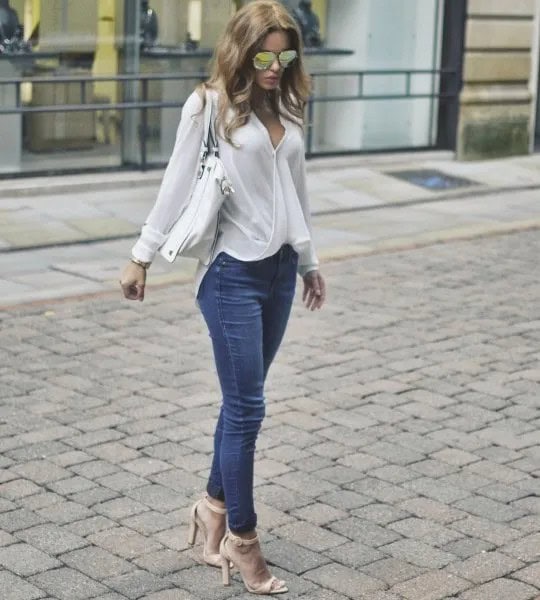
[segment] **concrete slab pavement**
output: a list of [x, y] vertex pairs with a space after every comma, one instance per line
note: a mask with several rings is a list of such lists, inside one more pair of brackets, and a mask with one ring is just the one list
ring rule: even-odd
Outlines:
[[[456, 163], [450, 153], [424, 153], [319, 159], [308, 162], [308, 183], [312, 205], [315, 236], [322, 261], [463, 238], [536, 228], [540, 227], [540, 157], [534, 156], [474, 163]], [[0, 288], [2, 305], [116, 289], [119, 271], [155, 198], [163, 171], [116, 173], [0, 181]], [[473, 181], [470, 187], [439, 191], [414, 184], [392, 175], [407, 170], [431, 169], [450, 176], [465, 177]], [[180, 260], [172, 266], [158, 259], [152, 267], [149, 285], [190, 280], [195, 266], [188, 260]]]

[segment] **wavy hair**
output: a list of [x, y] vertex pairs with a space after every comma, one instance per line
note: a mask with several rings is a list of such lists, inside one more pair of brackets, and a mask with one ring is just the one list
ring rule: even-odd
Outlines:
[[[221, 92], [218, 113], [218, 122], [222, 125], [225, 140], [233, 144], [232, 135], [236, 129], [246, 124], [252, 109], [252, 94], [255, 83], [255, 71], [252, 60], [254, 55], [261, 50], [265, 39], [268, 34], [278, 31], [284, 32], [289, 37], [289, 48], [297, 51], [298, 56], [291, 66], [283, 71], [279, 89], [267, 93], [274, 111], [285, 118], [302, 123], [304, 116], [304, 108], [310, 93], [310, 80], [304, 68], [302, 39], [300, 31], [293, 17], [281, 3], [275, 0], [255, 0], [241, 8], [230, 20], [215, 49], [210, 79], [203, 85]], [[233, 113], [232, 119], [227, 117], [231, 108]]]

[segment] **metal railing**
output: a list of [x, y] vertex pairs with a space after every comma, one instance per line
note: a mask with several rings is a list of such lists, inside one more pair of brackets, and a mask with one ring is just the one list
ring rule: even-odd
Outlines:
[[[110, 76], [65, 76], [0, 78], [0, 92], [3, 86], [15, 86], [15, 101], [13, 106], [0, 106], [0, 115], [21, 114], [112, 111], [140, 111], [140, 125], [138, 131], [140, 147], [140, 168], [144, 170], [148, 167], [147, 143], [148, 139], [148, 111], [154, 109], [181, 108], [185, 101], [150, 100], [150, 84], [154, 82], [175, 81], [186, 81], [201, 82], [206, 80], [207, 72], [191, 73], [146, 74], [142, 73]], [[460, 83], [457, 71], [448, 69], [432, 70], [408, 70], [316, 71], [309, 73], [313, 79], [315, 89], [319, 78], [354, 77], [357, 81], [357, 93], [338, 95], [311, 95], [307, 105], [306, 140], [306, 152], [309, 157], [324, 154], [314, 151], [314, 112], [317, 104], [359, 101], [431, 99], [434, 101], [447, 102], [457, 101]], [[57, 85], [69, 84], [79, 84], [79, 102], [70, 104], [29, 105], [22, 102], [22, 86], [26, 84], [39, 85]], [[96, 102], [93, 96], [88, 90], [94, 83], [115, 83], [124, 87], [119, 95], [123, 100], [118, 102]], [[366, 83], [368, 78], [403, 77], [402, 88], [394, 93], [366, 93]], [[431, 90], [425, 94], [412, 91], [413, 77], [422, 75], [431, 77]], [[444, 93], [439, 92], [443, 79], [446, 83], [445, 88], [452, 91]], [[433, 115], [430, 115], [430, 125], [433, 121]], [[363, 151], [358, 147], [357, 152]]]

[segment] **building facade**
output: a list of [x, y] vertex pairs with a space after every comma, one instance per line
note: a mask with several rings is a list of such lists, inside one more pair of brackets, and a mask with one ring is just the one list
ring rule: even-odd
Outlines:
[[[319, 155], [430, 148], [456, 150], [458, 158], [469, 159], [533, 151], [537, 122], [538, 49], [540, 0], [312, 0], [320, 41], [305, 49], [315, 91], [307, 108], [306, 144], [309, 156]], [[0, 173], [7, 174], [163, 165], [171, 152], [182, 103], [199, 81], [204, 80], [212, 51], [226, 21], [246, 0], [9, 0], [21, 23], [20, 46], [0, 45]], [[299, 0], [286, 0], [290, 10], [298, 10]]]

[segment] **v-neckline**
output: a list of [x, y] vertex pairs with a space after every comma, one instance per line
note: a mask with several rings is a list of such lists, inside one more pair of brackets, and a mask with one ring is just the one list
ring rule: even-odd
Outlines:
[[283, 128], [283, 134], [275, 147], [270, 133], [270, 131], [268, 128], [262, 121], [258, 116], [254, 110], [252, 110], [252, 114], [253, 114], [256, 120], [265, 131], [269, 142], [272, 149], [274, 153], [279, 149], [283, 142], [287, 134], [287, 129], [285, 125], [278, 114], [277, 117], [280, 123]]

